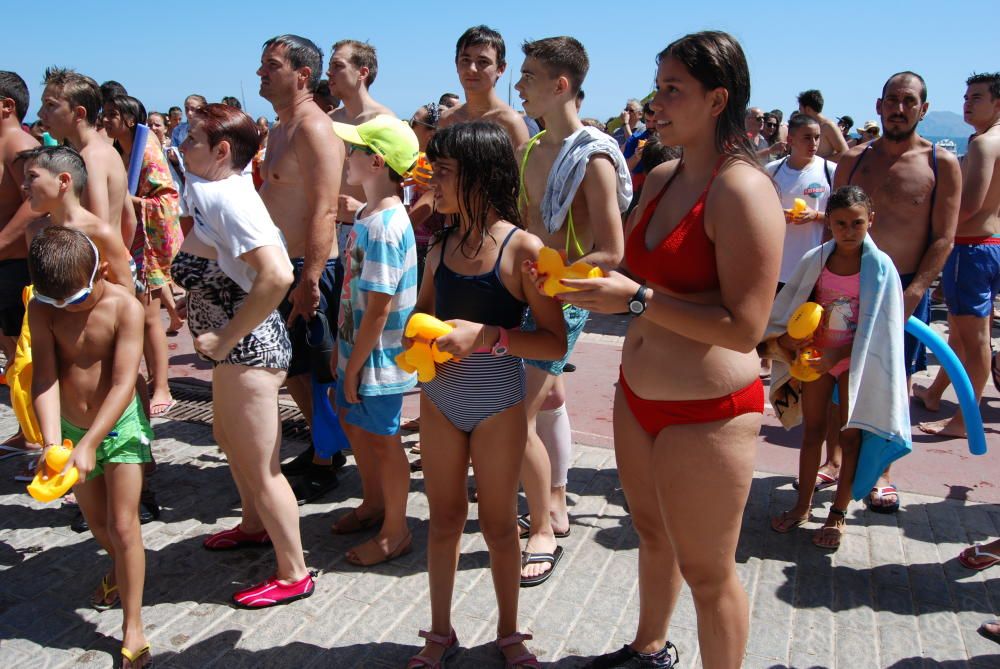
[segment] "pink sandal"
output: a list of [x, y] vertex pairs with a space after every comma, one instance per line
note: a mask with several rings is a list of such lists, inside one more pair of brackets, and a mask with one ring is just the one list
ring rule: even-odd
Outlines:
[[[529, 669], [541, 669], [541, 665], [536, 656], [529, 651], [511, 660], [507, 660], [505, 655], [505, 669], [514, 669], [517, 667], [525, 667]], [[498, 649], [503, 653], [503, 649], [534, 638], [531, 634], [527, 634], [515, 632], [507, 637], [497, 639], [495, 643]]]
[[443, 669], [445, 659], [453, 650], [457, 650], [458, 646], [458, 641], [456, 633], [453, 628], [448, 636], [442, 636], [426, 630], [420, 630], [418, 635], [429, 642], [440, 646], [444, 648], [444, 652], [439, 660], [434, 660], [421, 654], [411, 657], [405, 669]]

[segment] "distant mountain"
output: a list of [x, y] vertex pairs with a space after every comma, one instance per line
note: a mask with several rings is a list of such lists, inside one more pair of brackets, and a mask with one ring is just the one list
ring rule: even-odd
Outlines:
[[947, 137], [965, 137], [975, 130], [964, 122], [962, 115], [949, 111], [929, 111], [919, 125], [919, 133], [924, 136]]

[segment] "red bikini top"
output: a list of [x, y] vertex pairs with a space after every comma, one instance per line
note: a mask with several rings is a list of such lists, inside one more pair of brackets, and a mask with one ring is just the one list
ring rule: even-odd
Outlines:
[[675, 178], [683, 168], [683, 161], [679, 164], [674, 173], [661, 190], [647, 205], [638, 224], [626, 241], [625, 258], [628, 267], [635, 275], [677, 293], [696, 293], [718, 289], [719, 285], [714, 246], [704, 230], [704, 210], [708, 192], [726, 156], [719, 160], [705, 189], [690, 210], [660, 243], [652, 249], [646, 249], [646, 234], [649, 222], [660, 201]]

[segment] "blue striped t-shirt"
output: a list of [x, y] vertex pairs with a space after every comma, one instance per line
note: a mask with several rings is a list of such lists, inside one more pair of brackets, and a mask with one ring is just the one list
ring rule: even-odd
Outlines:
[[362, 218], [357, 216], [349, 236], [345, 253], [346, 262], [338, 323], [338, 369], [342, 379], [354, 346], [356, 332], [360, 327], [366, 311], [370, 291], [391, 295], [390, 310], [385, 326], [361, 373], [359, 394], [371, 396], [398, 394], [415, 387], [416, 374], [403, 372], [393, 360], [402, 350], [401, 341], [404, 327], [415, 305], [417, 293], [417, 259], [415, 241], [411, 223], [404, 207], [400, 204]]

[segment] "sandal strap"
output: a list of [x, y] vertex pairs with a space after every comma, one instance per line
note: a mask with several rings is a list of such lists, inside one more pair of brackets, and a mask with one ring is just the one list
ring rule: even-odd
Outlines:
[[838, 509], [831, 506], [829, 513], [837, 515], [842, 517], [846, 517], [847, 509]]
[[496, 640], [496, 645], [501, 649], [529, 640], [533, 639], [533, 635], [527, 633], [515, 632], [510, 635]]
[[437, 669], [443, 666], [441, 660], [433, 660], [423, 655], [418, 654], [410, 658], [406, 666], [406, 669], [418, 669], [422, 668]]
[[457, 641], [456, 633], [453, 629], [448, 636], [440, 635], [428, 630], [419, 630], [418, 636], [425, 639], [430, 642], [441, 646], [447, 649], [454, 645]]
[[506, 666], [510, 667], [525, 666], [540, 669], [541, 666], [536, 656], [532, 653], [528, 652], [509, 660], [506, 660]]

